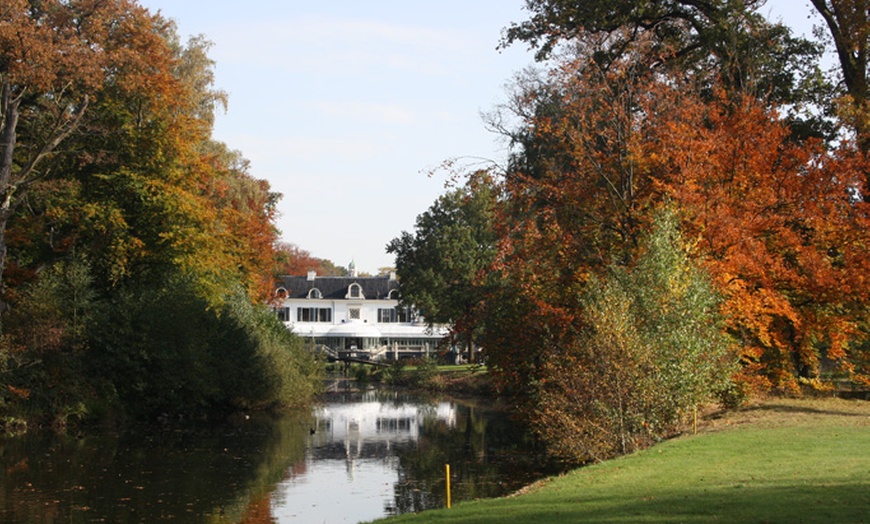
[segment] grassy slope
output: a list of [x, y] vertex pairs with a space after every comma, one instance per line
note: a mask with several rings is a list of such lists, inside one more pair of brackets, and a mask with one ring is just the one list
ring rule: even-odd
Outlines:
[[870, 402], [836, 400], [794, 400], [774, 399], [723, 417], [709, 419], [698, 436], [687, 436], [665, 442], [645, 451], [592, 466], [541, 483], [520, 496], [460, 504], [452, 509], [398, 517], [389, 522], [455, 522], [470, 523], [525, 522], [548, 523], [684, 522], [689, 523], [724, 522], [870, 522]]

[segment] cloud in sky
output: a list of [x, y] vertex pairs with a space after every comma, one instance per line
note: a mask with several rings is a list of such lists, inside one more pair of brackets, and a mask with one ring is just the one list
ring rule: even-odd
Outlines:
[[448, 157], [467, 155], [495, 158], [500, 147], [477, 115], [499, 101], [509, 76], [532, 60], [521, 48], [499, 53], [495, 50], [501, 29], [521, 16], [522, 0], [443, 0], [439, 2], [410, 2], [403, 0], [305, 2], [297, 0], [249, 0], [242, 6], [228, 0], [141, 0], [142, 4], [176, 20], [181, 36], [202, 34], [215, 43], [210, 56], [216, 61], [216, 84], [230, 94], [229, 112], [216, 118], [215, 136], [250, 160], [254, 177], [267, 179], [275, 190], [284, 194], [278, 226], [287, 241], [342, 266], [355, 258], [358, 268], [371, 272], [393, 263], [383, 247], [403, 230], [411, 230], [417, 215], [426, 210], [443, 190], [443, 181], [422, 174]]
[[274, 76], [280, 73], [314, 75], [329, 78], [366, 77], [376, 72], [381, 74], [402, 75], [407, 79], [423, 76], [451, 76], [474, 67], [476, 60], [466, 50], [481, 47], [481, 43], [492, 51], [495, 42], [489, 37], [486, 42], [481, 42], [481, 36], [445, 28], [433, 28], [413, 23], [395, 23], [366, 18], [352, 18], [322, 14], [305, 14], [281, 19], [255, 20], [239, 23], [219, 23], [212, 29], [222, 36], [217, 56], [220, 64], [243, 63], [246, 67], [270, 70]]
[[[496, 49], [503, 27], [525, 19], [524, 0], [443, 0], [434, 3], [404, 0], [331, 0], [324, 2], [301, 0], [140, 0], [141, 4], [178, 21], [180, 36], [203, 34], [213, 42], [217, 85], [230, 94], [229, 112], [216, 119], [215, 136], [250, 160], [254, 176], [265, 179], [286, 197], [278, 206], [282, 216], [278, 224], [288, 242], [342, 265], [355, 258], [359, 269], [371, 272], [393, 263], [383, 247], [403, 230], [412, 230], [415, 220], [444, 190], [442, 181], [423, 174], [446, 159], [459, 156], [480, 157], [504, 162], [504, 141], [487, 130], [479, 115], [505, 100], [504, 85], [533, 59], [521, 43], [499, 53]], [[793, 0], [771, 0], [768, 4], [774, 15], [792, 7]]]
[[348, 136], [310, 136], [289, 134], [281, 136], [265, 137], [259, 134], [235, 134], [235, 148], [254, 158], [260, 163], [274, 166], [278, 168], [282, 165], [302, 165], [309, 164], [326, 166], [334, 162], [352, 162], [367, 161], [380, 158], [390, 153], [393, 148], [389, 144], [379, 140]]
[[396, 103], [369, 103], [362, 101], [341, 101], [337, 102], [322, 100], [313, 102], [313, 107], [325, 116], [340, 118], [345, 120], [354, 119], [367, 123], [379, 123], [402, 126], [412, 125], [420, 120], [413, 108]]

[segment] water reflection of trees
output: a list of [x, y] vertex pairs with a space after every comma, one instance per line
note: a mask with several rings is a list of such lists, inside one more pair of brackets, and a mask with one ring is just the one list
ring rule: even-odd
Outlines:
[[501, 496], [511, 492], [549, 472], [534, 450], [534, 443], [524, 430], [504, 415], [466, 405], [457, 405], [456, 429], [436, 417], [426, 418], [420, 432], [416, 447], [399, 451], [399, 481], [395, 487], [395, 505], [385, 509], [392, 515], [445, 506], [446, 500], [445, 464], [451, 465], [451, 498], [455, 501]]
[[308, 418], [299, 416], [265, 422], [245, 421], [242, 425], [155, 432], [147, 435], [132, 434], [80, 438], [38, 434], [0, 441], [0, 521], [9, 523], [88, 522], [96, 521], [121, 523], [172, 520], [179, 522], [273, 522], [268, 514], [270, 493], [273, 486], [293, 470], [294, 464], [304, 463], [305, 443], [309, 426]]
[[445, 479], [445, 464], [451, 464], [453, 500], [501, 496], [519, 488], [545, 474], [539, 456], [534, 453], [534, 444], [525, 431], [505, 413], [494, 411], [491, 406], [478, 407], [453, 401], [428, 402], [416, 395], [397, 391], [364, 391], [331, 395], [317, 413], [319, 427], [310, 451], [313, 460], [345, 460], [351, 478], [357, 464], [363, 461], [388, 459], [396, 462], [397, 479], [393, 500], [386, 505], [385, 512], [389, 514], [407, 513], [443, 506], [446, 500]]
[[[158, 521], [259, 524], [275, 522], [274, 508], [297, 504], [290, 491], [275, 488], [295, 477], [312, 477], [308, 467], [338, 459], [346, 463], [351, 477], [355, 468], [384, 463], [395, 470], [397, 480], [386, 513], [403, 513], [443, 506], [445, 498], [444, 464], [451, 464], [454, 501], [505, 494], [536, 478], [538, 463], [527, 452], [532, 446], [519, 427], [502, 414], [453, 402], [422, 402], [419, 398], [398, 393], [372, 393], [362, 397], [333, 399], [333, 403], [347, 409], [343, 416], [314, 418], [311, 413], [267, 422], [242, 421], [232, 426], [80, 438], [33, 434], [13, 439], [0, 439], [0, 522], [19, 523], [76, 522], [112, 522], [125, 523]], [[361, 413], [354, 411], [361, 403], [366, 408]]]

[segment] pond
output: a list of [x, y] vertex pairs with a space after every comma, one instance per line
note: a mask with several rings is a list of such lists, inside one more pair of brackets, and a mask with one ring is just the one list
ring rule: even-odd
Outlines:
[[332, 394], [313, 410], [268, 420], [241, 418], [221, 427], [121, 433], [116, 435], [63, 436], [42, 434], [0, 439], [0, 520], [5, 523], [101, 522], [140, 523], [164, 521], [201, 523], [280, 523], [299, 522], [354, 523], [389, 515], [445, 506], [445, 464], [450, 464], [452, 501], [505, 495], [549, 473], [525, 433], [503, 410], [452, 400], [431, 400], [397, 392], [371, 391]]

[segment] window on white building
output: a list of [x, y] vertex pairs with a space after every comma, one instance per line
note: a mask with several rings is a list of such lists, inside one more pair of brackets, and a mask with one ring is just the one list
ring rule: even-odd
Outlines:
[[361, 313], [360, 308], [349, 308], [348, 311], [348, 315], [349, 319], [354, 320], [359, 320], [361, 317]]
[[290, 307], [280, 307], [276, 309], [276, 313], [280, 321], [284, 322], [288, 322], [291, 320], [290, 315]]
[[399, 322], [404, 323], [410, 321], [410, 310], [407, 308], [395, 308], [378, 308], [378, 323], [395, 323]]
[[329, 308], [305, 308], [301, 307], [297, 309], [297, 322], [332, 322], [332, 310]]
[[348, 295], [349, 298], [363, 298], [361, 286], [355, 283], [349, 286]]
[[309, 299], [322, 299], [322, 294], [320, 290], [316, 288], [314, 288], [309, 291], [308, 296]]

